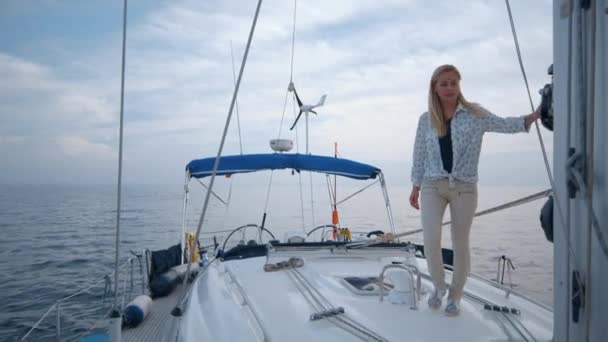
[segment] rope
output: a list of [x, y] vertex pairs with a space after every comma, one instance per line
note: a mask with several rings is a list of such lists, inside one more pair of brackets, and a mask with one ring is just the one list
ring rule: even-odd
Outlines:
[[[473, 217], [477, 217], [525, 204], [548, 196], [552, 191], [549, 189], [518, 199], [514, 201], [478, 212]], [[363, 242], [354, 242], [346, 245], [347, 247], [354, 248], [364, 247], [379, 242], [385, 242], [394, 240], [394, 239], [422, 232], [424, 229], [418, 229], [396, 234], [386, 234], [382, 237]], [[449, 225], [452, 221], [447, 221], [441, 224], [444, 226]]]
[[315, 287], [311, 285], [303, 275], [295, 269], [289, 269], [287, 274], [304, 298], [316, 312], [316, 313], [311, 314], [311, 318], [315, 317], [321, 313], [320, 316], [328, 316], [322, 313], [333, 312], [334, 314], [326, 318], [328, 321], [347, 332], [359, 338], [364, 341], [376, 340], [377, 341], [384, 341], [386, 340], [368, 329], [356, 327], [356, 321], [354, 324], [336, 315], [344, 315], [344, 308], [335, 308], [323, 295], [312, 293]]
[[295, 272], [287, 272], [289, 277], [308, 303], [315, 311], [320, 311], [324, 309], [324, 307], [317, 297], [314, 296], [309, 288], [305, 286], [302, 281], [298, 278]]
[[118, 274], [120, 247], [119, 245], [120, 241], [120, 225], [121, 203], [122, 175], [123, 143], [124, 110], [124, 94], [125, 72], [126, 48], [127, 13], [127, 0], [124, 0], [123, 17], [122, 57], [121, 72], [121, 84], [120, 107], [119, 141], [118, 171], [117, 194], [116, 226], [115, 247], [115, 294], [113, 304], [113, 310], [117, 311]]
[[[249, 34], [247, 43], [241, 66], [230, 105], [217, 155], [215, 160], [209, 186], [209, 191], [207, 191], [201, 214], [199, 220], [195, 237], [195, 241], [197, 241], [199, 237], [206, 214], [209, 203], [211, 193], [216, 177], [220, 159], [226, 139], [227, 133], [241, 82], [248, 55], [260, 10], [262, 0], [258, 0], [258, 2]], [[186, 294], [186, 285], [189, 277], [184, 277], [182, 293], [178, 301], [177, 305], [181, 304]], [[186, 274], [189, 274], [191, 269], [191, 261], [194, 255], [195, 249], [192, 249], [187, 268]]]
[[201, 179], [197, 178], [196, 179], [208, 192], [210, 191], [213, 196], [217, 199], [223, 204], [226, 206], [228, 205], [227, 201], [225, 201], [221, 198], [214, 192], [210, 190], [208, 186], [203, 183]]
[[317, 297], [325, 303], [324, 305], [324, 309], [331, 309], [335, 308], [320, 292], [316, 287], [312, 285], [308, 279], [300, 272], [297, 270], [292, 270], [302, 281], [305, 284], [311, 289], [311, 291], [315, 293]]
[[519, 333], [523, 335], [522, 331], [526, 332], [532, 341], [538, 341], [532, 332], [527, 328], [525, 324], [524, 324], [518, 319], [514, 316], [503, 313], [503, 314], [511, 323], [514, 327], [520, 326], [521, 330], [517, 328], [516, 328]]
[[285, 261], [283, 261], [275, 263], [271, 263], [265, 264], [263, 268], [265, 272], [272, 272], [284, 269], [293, 268], [297, 268], [301, 267], [305, 264], [304, 263], [303, 259], [295, 257], [291, 257], [291, 258]]
[[230, 181], [228, 196], [225, 207], [224, 216], [222, 222], [222, 229], [223, 227], [224, 229], [227, 218], [231, 201], [232, 190], [233, 186], [233, 178], [231, 176]]
[[[322, 303], [320, 298], [314, 295], [311, 290], [311, 287], [307, 285], [306, 280], [300, 273], [294, 270], [290, 270], [288, 273], [289, 277], [311, 307], [316, 311], [325, 312], [328, 310], [335, 309], [330, 303], [329, 308]], [[339, 324], [342, 322], [334, 317], [330, 318], [327, 318], [328, 321], [349, 333], [350, 333], [364, 340], [367, 340], [360, 336], [356, 335], [355, 332], [348, 330], [348, 327], [355, 328], [350, 324], [344, 322], [344, 324]]]
[[[510, 6], [509, 0], [505, 0], [515, 46], [521, 71], [523, 76], [526, 87], [532, 110], [534, 110], [534, 106], [532, 100], [525, 70], [522, 59], [514, 22]], [[537, 121], [535, 121], [535, 125], [545, 164], [547, 171], [549, 181], [552, 189], [555, 189], [555, 185], [552, 177], [547, 155], [542, 137], [540, 133], [540, 129]], [[564, 218], [557, 192], [554, 192], [555, 200], [562, 231], [565, 237], [568, 236], [566, 229], [566, 222]], [[578, 258], [568, 238], [566, 240], [566, 244], [571, 257], [576, 268], [580, 265]], [[569, 48], [571, 47], [571, 43], [569, 39]], [[571, 64], [571, 60], [569, 58], [569, 65]], [[576, 280], [580, 282], [580, 278]]]
[[252, 302], [235, 275], [232, 272], [228, 271], [230, 278], [242, 296], [244, 304], [248, 306], [258, 326], [261, 331], [262, 335], [260, 339], [265, 342], [271, 340], [266, 336], [269, 336], [260, 318], [260, 316]]
[[21, 338], [21, 341], [24, 341], [38, 326], [48, 315], [56, 306], [58, 304], [56, 303], [52, 305], [42, 317], [28, 332], [28, 333]]
[[[237, 100], [235, 103], [236, 108], [237, 120], [238, 135], [239, 141], [239, 150], [241, 155], [243, 155], [242, 138], [240, 122], [240, 118], [238, 102]], [[225, 206], [225, 210], [224, 215], [222, 222], [223, 227], [225, 225], [226, 219], [228, 214], [232, 191], [233, 182], [233, 178], [231, 176], [230, 181], [228, 197], [227, 202], [223, 202]], [[234, 58], [232, 41], [230, 42], [231, 54], [232, 68], [233, 82], [236, 87], [236, 78]], [[214, 193], [215, 197], [219, 199], [219, 197]]]
[[388, 341], [373, 331], [345, 315], [343, 308], [333, 306], [307, 278], [296, 268], [289, 268], [288, 273], [298, 289], [305, 298], [317, 312], [312, 314], [310, 318], [316, 318], [321, 316], [325, 316], [332, 323], [355, 336], [365, 341]]
[[[510, 24], [515, 46], [519, 64], [522, 74], [526, 88], [532, 112], [535, 110], [528, 81], [526, 72], [523, 63], [515, 26], [511, 10], [509, 0], [505, 0], [507, 8]], [[552, 189], [555, 188], [552, 174], [546, 150], [539, 126], [538, 121], [535, 121], [535, 126], [537, 134], [541, 148], [544, 161], [549, 181]]]
[[[500, 325], [502, 329], [508, 337], [509, 340], [520, 340], [514, 337], [503, 321], [498, 318], [503, 317], [519, 335], [526, 341], [528, 341], [528, 339], [522, 330], [517, 326], [519, 325], [514, 323], [517, 322], [532, 339], [536, 341], [535, 337], [529, 331], [523, 324], [516, 319], [512, 320], [510, 318], [511, 314], [515, 314], [517, 315], [520, 313], [514, 313], [513, 309], [507, 309], [507, 312], [501, 310], [507, 307], [501, 307], [483, 298], [466, 291], [464, 291], [463, 296], [471, 300], [476, 302], [481, 305], [485, 308], [488, 307], [493, 308], [491, 312], [496, 312], [500, 316], [495, 317], [495, 321]], [[424, 278], [430, 280], [430, 277], [423, 275]], [[517, 308], [515, 312], [520, 312]]]
[[[524, 340], [525, 341], [537, 341], [537, 340], [531, 332], [517, 319], [511, 315], [504, 313], [502, 313], [503, 317], [510, 323], [517, 332]], [[530, 338], [530, 339], [526, 338], [526, 333]], [[520, 327], [524, 329], [520, 329], [520, 328]]]
[[296, 19], [297, 9], [297, 0], [294, 0], [294, 11], [293, 20], [292, 41], [292, 49], [291, 58], [290, 79], [290, 83], [292, 82], [293, 78], [293, 67], [294, 63], [295, 47]]
[[[552, 193], [552, 189], [548, 189], [522, 198], [511, 202], [507, 203], [491, 208], [481, 211], [475, 214], [475, 217], [481, 216], [496, 212], [514, 207], [521, 205], [541, 199], [548, 196]], [[451, 223], [450, 220], [443, 225]]]
[[526, 73], [524, 68], [517, 36], [515, 28], [511, 10], [509, 0], [505, 0], [509, 17], [512, 33], [514, 40], [517, 55], [521, 71], [523, 76], [527, 91], [528, 96], [532, 111], [535, 110], [532, 98]]
[[279, 126], [279, 131], [277, 137], [277, 139], [280, 139], [281, 137], [283, 124], [286, 110], [287, 103], [289, 96], [289, 90], [286, 90], [282, 114]]
[[362, 192], [366, 190], [380, 181], [381, 180], [377, 180], [375, 181], [361, 189], [350, 195], [345, 198], [339, 202], [336, 203], [336, 207], [337, 206], [345, 202], [351, 198]]
[[507, 337], [507, 340], [511, 341], [514, 340], [514, 335], [513, 337], [510, 331], [505, 324], [500, 318], [505, 316], [499, 316], [494, 319], [498, 324], [501, 328]]
[[[303, 194], [302, 181], [302, 177], [300, 172], [298, 172], [298, 181], [299, 187], [300, 201], [301, 213], [302, 225], [302, 229], [305, 233], [306, 229], [305, 227], [306, 225], [304, 211], [304, 203]], [[299, 153], [299, 130], [298, 126], [295, 127], [296, 139], [296, 153]], [[297, 114], [296, 113], [295, 101], [292, 103], [294, 119], [295, 119]]]
[[[293, 72], [295, 41], [295, 31], [297, 0], [294, 0], [294, 17], [293, 22], [292, 45], [291, 63], [290, 70], [290, 85], [293, 79]], [[278, 131], [277, 139], [281, 138], [283, 124], [285, 116], [288, 97], [289, 97], [289, 87], [286, 91], [282, 114], [279, 126], [279, 133]], [[271, 173], [267, 192], [264, 209], [264, 212], [266, 215], [268, 206], [272, 185], [274, 170], [272, 170]], [[305, 230], [304, 225], [302, 230], [306, 231]]]
[[[295, 52], [296, 19], [297, 17], [297, 0], [294, 0], [294, 10], [293, 15], [292, 36], [291, 57], [290, 70], [290, 85], [293, 81], [293, 75]], [[306, 231], [306, 225], [304, 211], [304, 205], [302, 185], [302, 178], [300, 173], [298, 173], [299, 183], [300, 197], [301, 211], [302, 225], [302, 229], [305, 234]], [[286, 112], [287, 101], [289, 96], [289, 86], [286, 91], [282, 114], [280, 123], [279, 128], [278, 139], [282, 138], [281, 137], [282, 129]], [[299, 140], [298, 127], [295, 128], [296, 140], [296, 153], [299, 153]], [[292, 98], [293, 110], [294, 118], [296, 117], [295, 98], [295, 94]], [[312, 208], [313, 216], [312, 220], [314, 225], [314, 203], [312, 203], [313, 209]], [[311, 189], [312, 187], [312, 180], [311, 182]]]
[[[290, 72], [290, 85], [293, 81], [293, 68], [294, 64], [295, 44], [296, 23], [297, 5], [297, 0], [294, 0], [293, 26], [292, 33], [292, 42]], [[281, 138], [282, 129], [285, 115], [287, 102], [290, 92], [288, 87], [285, 94], [285, 97], [281, 119], [279, 127], [279, 131], [277, 139]], [[295, 104], [295, 99], [294, 102]]]
[[266, 196], [265, 204], [264, 209], [264, 213], [267, 213], [267, 210], [270, 196], [272, 184], [273, 178], [274, 170], [271, 170], [270, 178]]

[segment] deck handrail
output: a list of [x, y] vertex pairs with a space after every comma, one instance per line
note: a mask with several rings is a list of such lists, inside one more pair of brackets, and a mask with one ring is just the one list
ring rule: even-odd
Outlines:
[[[400, 269], [405, 271], [410, 275], [411, 289], [412, 287], [411, 294], [412, 302], [409, 307], [413, 310], [417, 310], [418, 306], [418, 300], [420, 300], [421, 274], [419, 270], [415, 265], [409, 264], [390, 264], [385, 266], [384, 266], [378, 278], [380, 284], [380, 301], [383, 302], [384, 292], [384, 286], [382, 285], [384, 281], [384, 276], [385, 272], [389, 269]], [[414, 282], [414, 273], [416, 276], [416, 282]]]
[[[87, 286], [81, 289], [74, 293], [55, 301], [49, 308], [45, 313], [28, 331], [19, 341], [25, 341], [38, 327], [53, 310], [56, 310], [58, 315], [56, 328], [57, 332], [57, 338], [59, 339], [61, 335], [61, 329], [59, 324], [60, 320], [60, 313], [59, 309], [61, 304], [81, 294], [85, 293], [95, 287], [99, 286], [101, 283], [106, 282], [111, 273], [106, 273], [102, 278], [91, 283]], [[119, 270], [131, 265], [137, 256], [133, 257], [129, 257], [124, 263], [119, 266]]]

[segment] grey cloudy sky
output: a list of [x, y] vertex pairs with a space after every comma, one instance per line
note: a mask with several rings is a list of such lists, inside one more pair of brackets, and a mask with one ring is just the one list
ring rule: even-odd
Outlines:
[[[326, 103], [311, 120], [311, 153], [332, 155], [334, 141], [339, 142], [342, 157], [379, 165], [392, 183], [409, 184], [412, 148], [418, 116], [426, 109], [429, 76], [438, 65], [448, 63], [458, 65], [463, 76], [462, 89], [467, 98], [502, 116], [521, 115], [531, 111], [515, 52], [504, 1], [492, 0], [416, 1], [412, 0], [298, 1], [293, 80], [305, 102], [315, 102], [323, 94], [329, 94]], [[120, 81], [121, 1], [67, 2], [49, 1], [2, 1], [0, 11], [0, 183], [113, 183], [116, 179]], [[231, 40], [238, 68], [256, 1], [134, 1], [130, 1], [126, 69], [124, 176], [128, 183], [182, 183], [184, 165], [192, 159], [216, 155], [232, 91]], [[269, 152], [268, 140], [277, 137], [290, 75], [293, 1], [267, 0], [263, 4], [239, 98], [244, 153]], [[546, 178], [536, 132], [526, 135], [486, 135], [480, 166], [481, 182], [495, 184], [546, 184]], [[545, 70], [552, 61], [551, 0], [515, 0], [511, 3], [534, 100], [538, 103], [537, 90], [549, 80]], [[236, 124], [233, 120], [224, 154], [240, 152]], [[288, 131], [294, 115], [290, 98], [281, 136], [296, 140], [295, 132]], [[551, 134], [542, 129], [550, 154], [552, 150]], [[303, 125], [299, 128], [300, 151], [304, 150]]]

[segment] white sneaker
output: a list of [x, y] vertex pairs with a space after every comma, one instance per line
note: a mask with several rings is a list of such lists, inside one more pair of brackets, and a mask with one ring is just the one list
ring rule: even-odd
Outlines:
[[435, 288], [431, 296], [430, 296], [428, 300], [428, 304], [431, 309], [436, 310], [440, 308], [442, 303], [442, 299], [445, 295], [447, 291], [446, 290], [445, 288], [439, 290]]
[[455, 316], [459, 315], [460, 311], [459, 305], [453, 300], [449, 298], [445, 309], [445, 314], [448, 316]]

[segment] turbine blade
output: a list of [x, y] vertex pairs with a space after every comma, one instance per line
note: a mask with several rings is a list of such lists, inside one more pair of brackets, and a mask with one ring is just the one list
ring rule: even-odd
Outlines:
[[309, 112], [314, 113], [315, 115], [319, 114], [313, 110], [309, 110]]
[[294, 86], [293, 90], [298, 104], [298, 107], [301, 107], [303, 104], [299, 97], [295, 88]]
[[297, 123], [300, 117], [301, 117], [302, 111], [300, 111], [294, 122], [290, 128], [290, 130], [293, 130]]
[[326, 99], [327, 95], [325, 93], [320, 99], [316, 106], [314, 107], [323, 106], [324, 103]]

